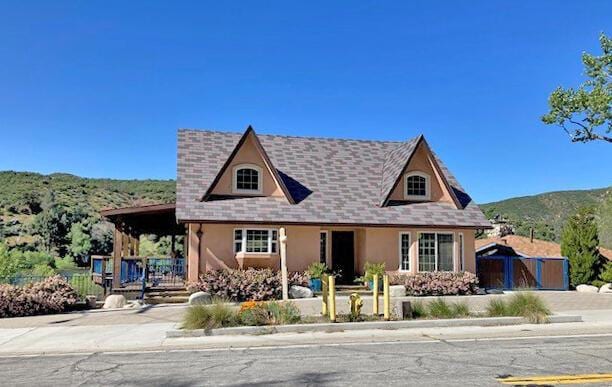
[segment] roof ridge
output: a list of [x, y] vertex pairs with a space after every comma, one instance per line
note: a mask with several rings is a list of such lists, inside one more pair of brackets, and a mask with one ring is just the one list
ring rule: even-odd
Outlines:
[[[362, 139], [350, 138], [334, 137], [312, 136], [285, 135], [279, 134], [267, 134], [257, 133], [258, 137], [277, 137], [286, 138], [307, 139], [314, 140], [337, 141], [346, 141], [355, 142], [372, 143], [395, 144], [400, 145], [412, 141], [422, 135], [422, 134], [403, 140], [378, 140]], [[208, 129], [180, 128], [177, 130], [180, 132], [209, 133], [213, 133], [233, 135], [242, 135], [243, 132]]]

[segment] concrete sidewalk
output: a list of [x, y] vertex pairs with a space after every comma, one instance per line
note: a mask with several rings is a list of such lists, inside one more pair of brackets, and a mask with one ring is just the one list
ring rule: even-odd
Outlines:
[[579, 312], [587, 322], [575, 323], [486, 327], [422, 328], [390, 330], [374, 330], [331, 332], [285, 333], [257, 336], [220, 336], [189, 338], [166, 338], [166, 331], [178, 328], [178, 324], [171, 322], [150, 322], [142, 324], [75, 325], [67, 325], [21, 328], [10, 328], [0, 329], [0, 356], [131, 351], [149, 351], [191, 349], [196, 348], [200, 349], [316, 345], [332, 345], [342, 343], [360, 343], [443, 340], [450, 339], [483, 340], [502, 337], [525, 337], [591, 335], [612, 335], [612, 310], [584, 311]]

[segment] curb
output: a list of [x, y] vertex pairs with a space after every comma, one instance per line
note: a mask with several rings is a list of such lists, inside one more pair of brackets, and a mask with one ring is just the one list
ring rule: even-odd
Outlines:
[[[332, 332], [379, 329], [386, 330], [421, 328], [470, 327], [508, 326], [513, 325], [530, 324], [524, 317], [487, 317], [485, 318], [451, 319], [425, 320], [379, 321], [352, 323], [323, 323], [270, 326], [247, 326], [223, 328], [190, 330], [172, 330], [166, 332], [166, 338], [182, 338], [212, 336], [239, 335], [259, 335], [279, 333]], [[582, 316], [559, 315], [549, 316], [549, 323], [563, 323], [582, 322]]]

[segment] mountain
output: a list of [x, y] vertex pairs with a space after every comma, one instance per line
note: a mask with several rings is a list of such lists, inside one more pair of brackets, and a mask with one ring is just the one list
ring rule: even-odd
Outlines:
[[92, 224], [100, 221], [99, 211], [104, 208], [112, 208], [159, 203], [170, 203], [175, 201], [175, 180], [121, 180], [84, 178], [68, 174], [58, 173], [47, 175], [28, 172], [0, 171], [0, 239], [4, 236], [12, 245], [31, 245], [37, 240], [33, 236], [32, 225], [36, 214], [40, 213], [46, 196], [53, 192], [55, 202], [68, 219], [67, 223], [69, 227], [72, 220], [90, 219]]
[[536, 238], [559, 242], [562, 228], [567, 218], [573, 214], [581, 207], [589, 206], [594, 208], [599, 223], [601, 244], [608, 248], [612, 247], [612, 233], [610, 226], [612, 219], [612, 186], [610, 187], [587, 190], [557, 191], [530, 196], [512, 198], [496, 202], [479, 205], [489, 219], [499, 216], [508, 220], [515, 228], [515, 232], [519, 235], [529, 236], [530, 228], [534, 228]]

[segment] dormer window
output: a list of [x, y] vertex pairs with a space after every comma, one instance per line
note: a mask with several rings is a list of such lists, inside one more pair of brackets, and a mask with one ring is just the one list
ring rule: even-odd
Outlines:
[[233, 172], [233, 192], [241, 194], [261, 194], [262, 190], [262, 170], [259, 166], [251, 164], [242, 164], [234, 167]]
[[430, 200], [431, 195], [430, 190], [430, 176], [427, 174], [422, 172], [414, 171], [415, 172], [410, 172], [405, 175], [405, 199], [419, 201]]

